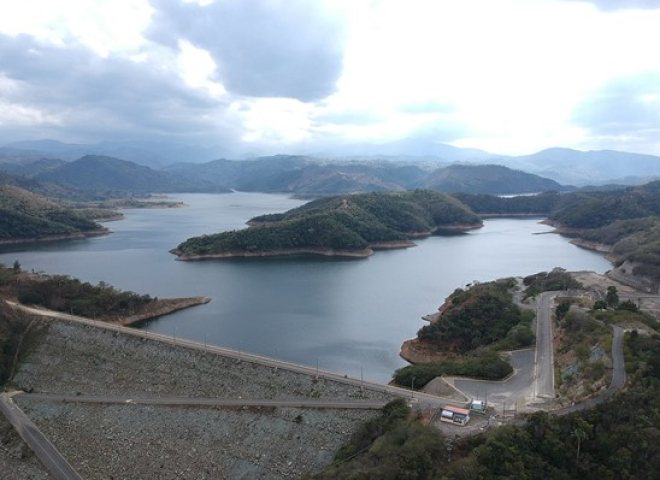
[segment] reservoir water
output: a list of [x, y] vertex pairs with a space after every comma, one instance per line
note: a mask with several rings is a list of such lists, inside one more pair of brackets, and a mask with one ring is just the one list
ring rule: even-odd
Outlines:
[[186, 208], [125, 210], [125, 219], [105, 224], [114, 232], [110, 235], [74, 241], [6, 246], [0, 250], [0, 262], [10, 266], [17, 258], [24, 269], [69, 275], [91, 282], [105, 281], [121, 289], [162, 297], [203, 295], [211, 297], [213, 302], [151, 321], [146, 329], [262, 354], [359, 377], [362, 370], [365, 379], [388, 381], [393, 371], [406, 363], [397, 355], [402, 341], [413, 336], [424, 323], [420, 316], [435, 311], [451, 291], [474, 280], [485, 281], [508, 276], [527, 275], [559, 266], [571, 270], [594, 270], [602, 273], [611, 266], [601, 255], [577, 247], [555, 234], [536, 235], [552, 229], [537, 222], [541, 219], [486, 219], [484, 227], [464, 235], [420, 239], [416, 248], [378, 252], [370, 258], [357, 260], [336, 260], [312, 258], [245, 259], [179, 262], [168, 251], [190, 236], [241, 228], [251, 216], [288, 210], [304, 202], [281, 195], [236, 193], [230, 194], [184, 194], [173, 197], [188, 204]]

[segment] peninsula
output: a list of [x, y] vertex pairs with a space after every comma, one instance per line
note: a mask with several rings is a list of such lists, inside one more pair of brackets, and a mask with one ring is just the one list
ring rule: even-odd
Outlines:
[[448, 195], [434, 191], [416, 190], [414, 191], [360, 194], [334, 196], [316, 200], [284, 213], [259, 216], [250, 220], [246, 229], [190, 238], [171, 251], [180, 260], [193, 260], [213, 258], [278, 256], [287, 255], [314, 255], [356, 257], [367, 257], [378, 249], [414, 247], [413, 239], [428, 236], [443, 230], [463, 231], [481, 227], [482, 223], [478, 216], [462, 203]]

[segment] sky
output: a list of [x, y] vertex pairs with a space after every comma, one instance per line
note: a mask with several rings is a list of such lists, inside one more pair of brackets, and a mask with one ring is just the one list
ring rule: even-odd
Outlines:
[[0, 144], [18, 140], [47, 138], [78, 143], [139, 140], [213, 146], [230, 153], [352, 152], [395, 142], [411, 145], [445, 144], [481, 149], [500, 154], [525, 154], [556, 146], [587, 150], [612, 149], [660, 155], [660, 0], [112, 0], [0, 0]]

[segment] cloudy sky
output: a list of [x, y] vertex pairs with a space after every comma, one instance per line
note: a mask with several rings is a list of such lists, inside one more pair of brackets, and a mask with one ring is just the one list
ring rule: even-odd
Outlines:
[[444, 143], [505, 154], [524, 154], [552, 146], [592, 149], [608, 148], [660, 155], [660, 0], [205, 0], [0, 0], [0, 143], [26, 139], [51, 138], [71, 142], [135, 139], [179, 141], [190, 144], [222, 145], [232, 152], [251, 151], [274, 153], [323, 151], [343, 145], [379, 144], [398, 141]]

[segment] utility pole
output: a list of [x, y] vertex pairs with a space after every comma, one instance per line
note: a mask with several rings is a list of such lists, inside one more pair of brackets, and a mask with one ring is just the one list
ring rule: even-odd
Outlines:
[[411, 398], [414, 398], [414, 382], [415, 378], [416, 377], [412, 376], [411, 381]]

